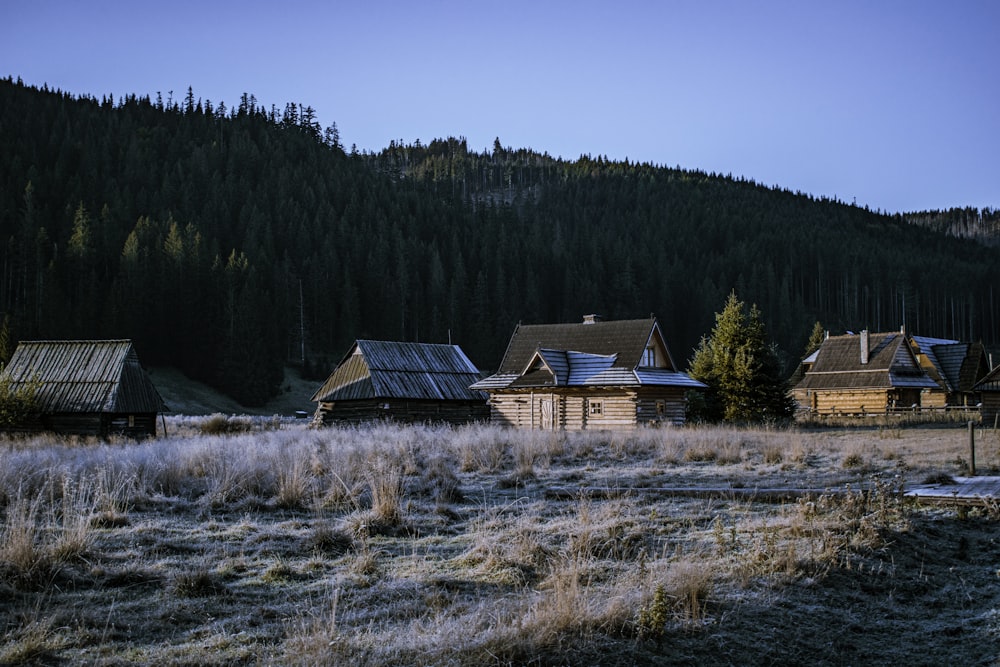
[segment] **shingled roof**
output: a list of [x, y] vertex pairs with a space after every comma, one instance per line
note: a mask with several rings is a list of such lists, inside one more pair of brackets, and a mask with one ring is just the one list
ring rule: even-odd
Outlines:
[[41, 384], [36, 397], [37, 406], [42, 413], [156, 413], [166, 409], [159, 394], [141, 366], [130, 340], [44, 340], [21, 342], [2, 373], [11, 380], [11, 390], [15, 391], [34, 380]]
[[482, 401], [487, 397], [482, 393], [468, 388], [483, 375], [457, 345], [363, 340], [358, 339], [311, 400], [322, 402], [373, 399], [400, 399]]
[[[644, 385], [704, 388], [703, 384], [678, 371], [655, 318], [630, 320], [608, 321], [589, 318], [582, 323], [527, 325], [517, 325], [499, 368], [495, 374], [473, 385], [475, 389], [489, 389], [564, 386], [639, 386]], [[658, 367], [641, 366], [646, 348], [655, 340], [659, 341], [664, 357]]]
[[812, 366], [798, 384], [796, 389], [850, 389], [935, 388], [940, 386], [920, 368], [902, 333], [868, 333], [867, 362], [862, 362], [864, 334], [856, 335], [829, 336], [823, 343]]

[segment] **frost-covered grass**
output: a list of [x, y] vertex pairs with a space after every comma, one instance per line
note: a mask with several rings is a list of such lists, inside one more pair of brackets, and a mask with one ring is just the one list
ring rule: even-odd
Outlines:
[[[167, 437], [138, 443], [35, 438], [0, 441], [0, 663], [157, 664], [756, 664], [989, 663], [1000, 631], [996, 517], [905, 507], [896, 494], [901, 485], [937, 474], [961, 474], [969, 451], [964, 427], [779, 430], [775, 429], [693, 428], [571, 434], [513, 431], [490, 427], [375, 426], [310, 430], [300, 422], [215, 416], [171, 419]], [[735, 494], [700, 497], [663, 493], [676, 488], [809, 488], [816, 492], [796, 502], [770, 503]], [[991, 430], [977, 439], [977, 468], [996, 472], [1000, 441]]]

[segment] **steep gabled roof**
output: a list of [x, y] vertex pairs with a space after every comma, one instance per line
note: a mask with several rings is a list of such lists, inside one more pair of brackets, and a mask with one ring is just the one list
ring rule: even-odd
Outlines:
[[609, 384], [609, 371], [612, 376], [617, 372], [613, 368], [618, 355], [599, 355], [581, 352], [546, 349], [538, 349], [523, 371], [510, 385], [511, 387], [524, 386], [575, 386], [591, 384]]
[[[515, 329], [497, 373], [473, 385], [475, 389], [490, 389], [562, 386], [635, 386], [648, 385], [705, 388], [703, 384], [676, 370], [673, 360], [656, 320], [651, 319], [603, 321], [566, 324], [520, 325]], [[659, 351], [659, 367], [641, 367], [646, 349], [654, 345]]]
[[940, 386], [921, 369], [903, 333], [868, 333], [868, 363], [862, 363], [862, 335], [829, 336], [823, 343], [818, 352], [814, 363], [795, 388], [800, 389], [879, 389], [902, 388], [935, 388]]
[[76, 340], [60, 341], [45, 340], [20, 343], [3, 372], [11, 381], [11, 389], [16, 390], [33, 381], [38, 381], [40, 386], [36, 399], [40, 412], [47, 413], [155, 413], [165, 409], [163, 401], [141, 366], [130, 340]]
[[481, 401], [486, 398], [482, 392], [470, 390], [469, 386], [481, 378], [481, 373], [457, 345], [358, 340], [310, 400], [323, 402], [388, 398], [400, 399]]
[[[955, 340], [918, 336], [909, 336], [915, 352], [925, 355], [931, 366], [930, 370], [925, 368], [929, 376], [940, 384], [943, 389], [950, 392], [956, 390], [958, 373], [967, 347]], [[957, 367], [955, 363], [955, 355], [961, 355], [957, 361]]]
[[1000, 392], [1000, 365], [998, 365], [974, 386], [974, 391], [979, 391]]

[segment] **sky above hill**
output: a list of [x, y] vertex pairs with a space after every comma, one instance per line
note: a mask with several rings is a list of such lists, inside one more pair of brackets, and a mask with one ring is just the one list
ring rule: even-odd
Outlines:
[[473, 150], [492, 149], [495, 137], [506, 147], [527, 148], [572, 160], [583, 154], [746, 177], [757, 182], [895, 213], [961, 206], [1000, 208], [1000, 2], [989, 0], [843, 0], [836, 2], [713, 0], [671, 1], [509, 0], [505, 2], [426, 0], [240, 1], [0, 0], [0, 75], [78, 95], [157, 95], [182, 101], [190, 85], [196, 98], [233, 107], [245, 91], [266, 108], [293, 102], [313, 107], [324, 128], [335, 122], [345, 146], [376, 152], [394, 140], [406, 143], [463, 135]]

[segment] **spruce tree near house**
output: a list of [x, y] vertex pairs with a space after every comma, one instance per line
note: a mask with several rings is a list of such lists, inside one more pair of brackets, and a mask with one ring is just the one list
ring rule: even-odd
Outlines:
[[701, 401], [692, 401], [690, 418], [702, 421], [740, 423], [763, 423], [789, 420], [795, 409], [782, 377], [779, 359], [774, 345], [769, 343], [760, 310], [754, 305], [748, 310], [732, 291], [722, 312], [716, 314], [716, 323], [709, 337], [703, 337], [690, 362], [689, 375], [709, 386]]

